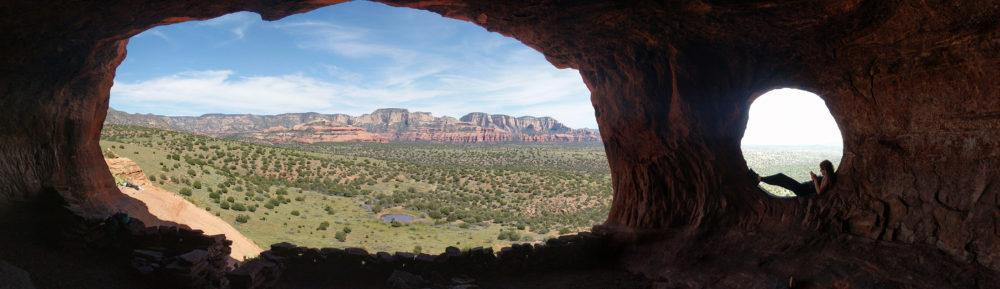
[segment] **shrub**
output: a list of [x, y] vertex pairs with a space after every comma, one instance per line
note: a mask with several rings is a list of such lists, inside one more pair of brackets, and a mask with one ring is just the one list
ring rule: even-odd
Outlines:
[[149, 175], [148, 178], [151, 182], [155, 182], [157, 179], [155, 175]]
[[186, 196], [190, 196], [192, 195], [192, 191], [188, 188], [183, 188], [178, 192], [182, 195]]
[[521, 238], [520, 234], [516, 231], [510, 230], [512, 231], [501, 231], [497, 238], [499, 240], [504, 240], [517, 241], [521, 239]]
[[236, 221], [240, 223], [244, 223], [248, 222], [249, 218], [249, 216], [241, 214], [236, 216]]
[[300, 212], [296, 210], [292, 210], [294, 211], [291, 211], [291, 214], [294, 216], [299, 216], [300, 214]]
[[421, 254], [422, 252], [422, 247], [418, 245], [413, 248], [413, 253], [417, 254]]
[[318, 230], [327, 230], [330, 224], [328, 223], [330, 222], [324, 221], [320, 223], [317, 229]]
[[346, 240], [347, 234], [342, 231], [335, 233], [335, 239], [336, 239], [341, 242], [345, 242]]
[[231, 206], [233, 210], [238, 211], [245, 211], [246, 209], [245, 205], [244, 205], [241, 203], [236, 203]]
[[196, 180], [196, 181], [193, 182], [193, 187], [196, 189], [200, 189], [202, 188], [202, 184], [201, 182]]

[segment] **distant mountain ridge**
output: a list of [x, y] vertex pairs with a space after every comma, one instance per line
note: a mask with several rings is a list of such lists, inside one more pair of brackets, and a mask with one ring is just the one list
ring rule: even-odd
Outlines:
[[363, 142], [435, 142], [458, 143], [549, 142], [598, 142], [602, 140], [596, 129], [572, 129], [550, 117], [514, 116], [476, 112], [470, 113], [457, 119], [449, 116], [437, 117], [428, 112], [413, 112], [400, 108], [383, 108], [357, 117], [345, 114], [293, 113], [273, 115], [235, 114], [207, 114], [200, 116], [165, 116], [149, 114], [134, 114], [109, 109], [105, 124], [131, 125], [187, 132], [220, 137], [244, 137], [272, 143]]

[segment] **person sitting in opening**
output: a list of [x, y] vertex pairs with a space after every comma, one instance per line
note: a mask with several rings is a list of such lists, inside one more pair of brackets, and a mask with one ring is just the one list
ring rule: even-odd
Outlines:
[[752, 170], [750, 171], [752, 176], [758, 183], [763, 182], [772, 185], [782, 187], [791, 191], [797, 196], [802, 197], [815, 195], [823, 193], [831, 187], [836, 179], [832, 163], [828, 160], [824, 160], [819, 165], [822, 176], [818, 176], [812, 172], [810, 172], [811, 181], [800, 183], [794, 179], [782, 173], [769, 176], [762, 177]]

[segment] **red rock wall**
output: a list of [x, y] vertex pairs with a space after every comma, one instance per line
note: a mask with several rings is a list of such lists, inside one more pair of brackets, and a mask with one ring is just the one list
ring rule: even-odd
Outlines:
[[[931, 4], [926, 1], [838, 0], [781, 2], [694, 1], [683, 3], [596, 1], [547, 2], [527, 1], [397, 1], [392, 4], [430, 10], [452, 18], [466, 20], [515, 38], [544, 53], [555, 66], [578, 68], [590, 90], [612, 170], [615, 197], [607, 224], [634, 229], [682, 228], [694, 232], [733, 230], [796, 230], [818, 234], [853, 234], [875, 239], [934, 246], [962, 259], [1000, 270], [1000, 187], [996, 184], [1000, 162], [1000, 34], [1000, 9], [994, 1], [961, 1]], [[270, 20], [340, 1], [150, 1], [42, 3], [27, 0], [0, 3], [0, 10], [17, 12], [1, 20], [0, 97], [0, 190], [4, 206], [30, 199], [43, 188], [56, 188], [75, 204], [98, 207], [103, 193], [114, 188], [100, 156], [97, 143], [115, 67], [122, 59], [127, 38], [155, 25], [213, 17], [241, 10], [257, 11]], [[812, 199], [772, 199], [752, 188], [739, 148], [750, 102], [758, 95], [777, 87], [807, 88], [824, 98], [842, 129], [846, 151], [835, 190]]]
[[1000, 270], [1000, 188], [996, 185], [1000, 177], [1000, 71], [1000, 32], [998, 28], [999, 5], [995, 1], [932, 5], [924, 2], [899, 4], [891, 12], [878, 16], [883, 23], [865, 28], [865, 32], [845, 38], [842, 45], [825, 57], [810, 57], [808, 70], [816, 91], [825, 95], [844, 132], [846, 166], [840, 165], [848, 179], [838, 187], [835, 219], [844, 221], [846, 231], [872, 238], [910, 243], [931, 244], [964, 260], [975, 261]]

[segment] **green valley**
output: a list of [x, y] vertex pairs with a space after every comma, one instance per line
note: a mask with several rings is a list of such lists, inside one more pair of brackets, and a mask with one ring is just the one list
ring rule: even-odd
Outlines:
[[[106, 154], [131, 158], [159, 186], [182, 195], [193, 203], [221, 217], [263, 247], [282, 241], [313, 247], [363, 247], [373, 251], [412, 251], [439, 252], [449, 245], [462, 248], [500, 246], [515, 242], [541, 241], [547, 238], [588, 229], [605, 219], [611, 197], [610, 177], [601, 145], [492, 144], [344, 143], [275, 146], [132, 126], [106, 125], [103, 131], [101, 145]], [[386, 222], [378, 217], [388, 213], [414, 216], [412, 223]]]
[[[362, 247], [372, 251], [405, 251], [442, 252], [448, 245], [462, 248], [503, 246], [518, 242], [536, 242], [560, 235], [587, 230], [603, 221], [609, 209], [612, 194], [610, 174], [603, 147], [598, 143], [488, 143], [466, 144], [418, 142], [362, 143], [268, 144], [246, 139], [213, 137], [126, 125], [105, 125], [100, 145], [108, 157], [118, 156], [130, 158], [141, 167], [152, 183], [181, 195], [196, 205], [222, 218], [263, 248], [281, 241], [309, 247]], [[782, 172], [803, 181], [822, 158], [839, 162], [837, 149], [825, 147], [747, 147], [745, 154], [749, 165], [763, 175]], [[387, 215], [408, 217], [403, 221], [382, 219]], [[767, 187], [778, 195], [787, 194], [779, 188]]]

